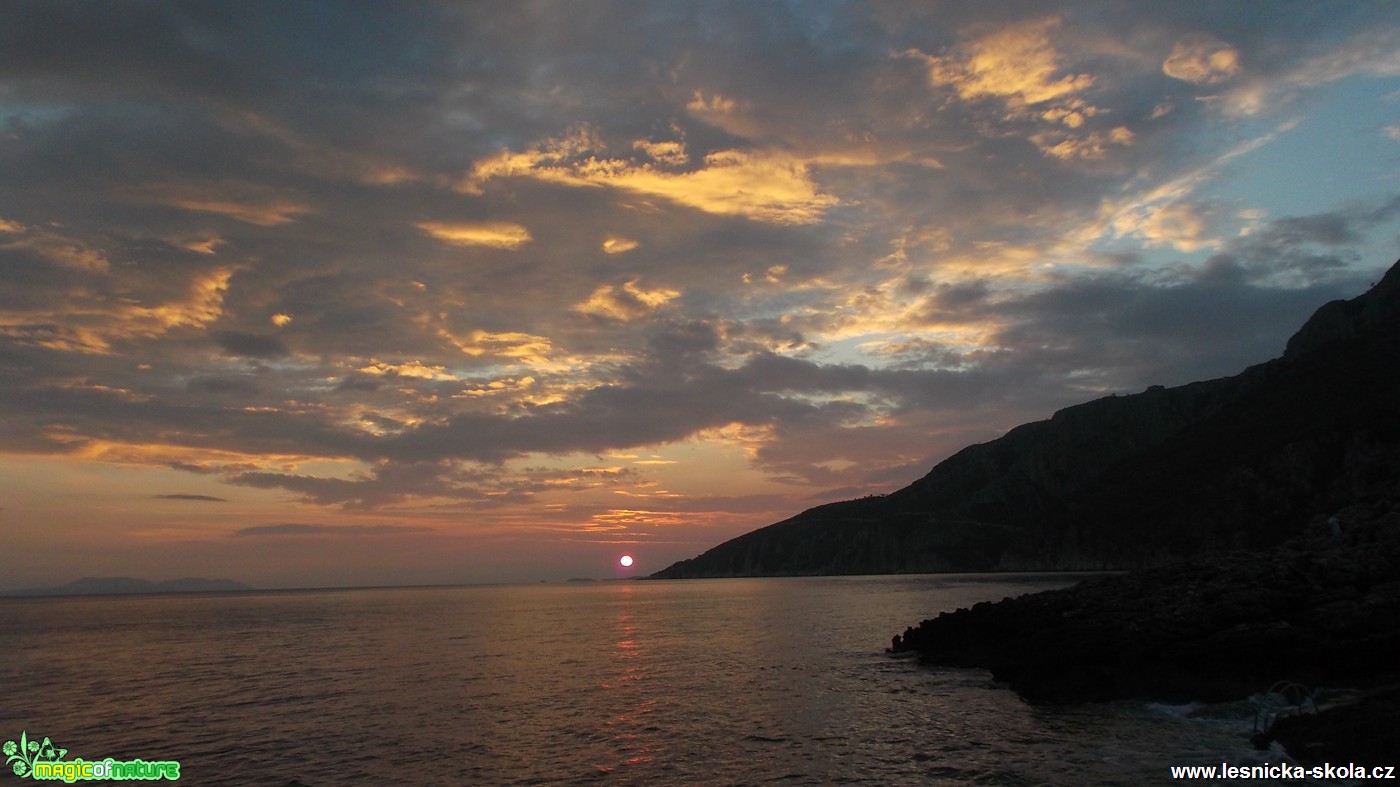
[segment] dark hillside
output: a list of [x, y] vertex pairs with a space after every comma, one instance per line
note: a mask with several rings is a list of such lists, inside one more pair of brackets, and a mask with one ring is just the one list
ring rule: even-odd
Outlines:
[[655, 574], [659, 578], [801, 574], [844, 574], [1018, 569], [1100, 569], [1158, 565], [1176, 557], [1274, 545], [1298, 534], [1310, 517], [1354, 503], [1400, 493], [1400, 269], [1400, 262], [1366, 295], [1323, 305], [1290, 341], [1283, 356], [1231, 377], [1098, 400], [1059, 411], [1050, 420], [1021, 425], [997, 440], [968, 447], [933, 468], [924, 478], [890, 495], [826, 505], [737, 538]]

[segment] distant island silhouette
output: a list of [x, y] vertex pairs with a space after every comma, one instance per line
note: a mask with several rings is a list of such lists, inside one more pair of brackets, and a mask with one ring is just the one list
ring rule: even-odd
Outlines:
[[144, 579], [125, 577], [85, 577], [60, 586], [53, 587], [20, 589], [0, 593], [5, 596], [67, 596], [215, 592], [246, 591], [255, 589], [248, 585], [231, 579], [183, 578], [155, 582]]

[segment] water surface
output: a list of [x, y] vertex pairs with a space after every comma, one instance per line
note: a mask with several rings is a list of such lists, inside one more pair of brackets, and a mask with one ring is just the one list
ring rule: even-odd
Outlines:
[[1259, 762], [1246, 745], [1250, 719], [1189, 719], [1175, 710], [1129, 703], [1056, 708], [1030, 707], [978, 670], [932, 669], [882, 654], [891, 635], [940, 611], [1066, 584], [1064, 577], [974, 576], [709, 580], [2, 600], [0, 604], [0, 739], [46, 735], [74, 757], [181, 761], [183, 783], [324, 785], [381, 783], [500, 784], [892, 784], [896, 783], [1111, 784], [1167, 783], [1168, 765]]

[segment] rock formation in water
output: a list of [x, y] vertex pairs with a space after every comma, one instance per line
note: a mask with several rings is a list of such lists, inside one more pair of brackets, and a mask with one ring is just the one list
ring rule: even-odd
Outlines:
[[[1271, 686], [1289, 686], [1297, 712], [1281, 714], [1255, 742], [1263, 746], [1276, 739], [1300, 762], [1391, 765], [1387, 757], [1400, 749], [1400, 649], [1400, 502], [1385, 500], [1345, 507], [1331, 516], [1317, 516], [1303, 535], [1265, 551], [1240, 551], [1089, 580], [1069, 588], [1027, 595], [944, 613], [905, 632], [898, 648], [918, 652], [926, 664], [985, 668], [1031, 702], [1067, 702], [1131, 699], [1177, 702], [1238, 700], [1269, 694]], [[1352, 689], [1329, 706], [1303, 699], [1318, 689]]]
[[[1369, 685], [1400, 677], [1400, 523], [1400, 502], [1381, 501], [1346, 507], [1331, 517], [1317, 517], [1304, 535], [1264, 551], [1241, 551], [1087, 580], [1069, 588], [974, 605], [924, 621], [905, 637], [900, 648], [918, 651], [931, 663], [989, 668], [994, 676], [1031, 701], [1146, 699], [1181, 702], [1235, 700], [1258, 692], [1283, 679], [1306, 686]], [[1336, 519], [1336, 535], [1328, 523]]]
[[1178, 558], [1273, 547], [1299, 535], [1310, 518], [1354, 503], [1400, 497], [1400, 297], [1399, 262], [1366, 295], [1323, 305], [1289, 342], [1283, 356], [1226, 378], [1100, 399], [1057, 412], [1051, 419], [1019, 426], [997, 440], [967, 448], [937, 465], [924, 478], [892, 494], [825, 505], [734, 539], [653, 575], [659, 578], [1004, 570], [1119, 569], [1168, 564]]

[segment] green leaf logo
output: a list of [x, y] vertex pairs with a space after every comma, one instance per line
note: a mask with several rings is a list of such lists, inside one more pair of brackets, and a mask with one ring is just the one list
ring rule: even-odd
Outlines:
[[40, 741], [27, 739], [27, 731], [22, 731], [19, 742], [8, 740], [0, 747], [0, 751], [6, 756], [6, 763], [16, 776], [28, 776], [33, 770], [35, 763], [56, 761], [65, 756], [68, 749], [56, 747], [47, 736]]

